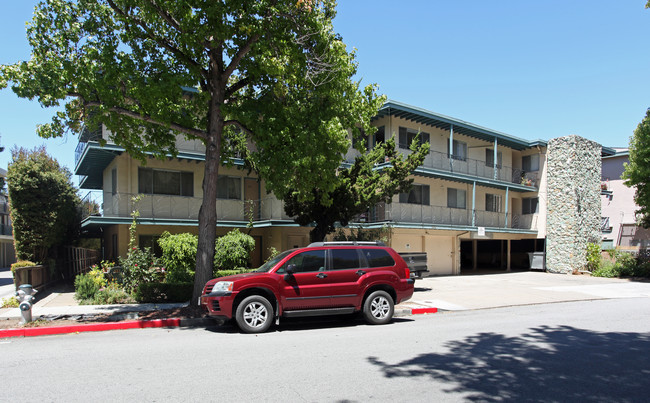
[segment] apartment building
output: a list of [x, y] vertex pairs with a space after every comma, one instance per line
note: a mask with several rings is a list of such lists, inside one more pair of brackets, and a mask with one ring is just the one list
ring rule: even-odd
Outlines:
[[[408, 146], [414, 138], [430, 144], [430, 153], [413, 175], [414, 185], [409, 193], [394, 196], [392, 202], [376, 206], [350, 225], [368, 228], [386, 228], [390, 233], [390, 245], [399, 252], [428, 252], [430, 275], [458, 274], [462, 271], [488, 269], [505, 270], [529, 268], [529, 252], [545, 252], [547, 234], [548, 142], [541, 140], [526, 140], [399, 102], [389, 101], [380, 110], [373, 123], [379, 129], [368, 141], [369, 148], [391, 136], [396, 136], [400, 152], [409, 153]], [[109, 141], [110, 134], [104, 129], [97, 133], [83, 132], [77, 149], [75, 173], [81, 176], [80, 188], [101, 191], [102, 214], [83, 219], [82, 228], [86, 235], [101, 237], [105, 258], [113, 259], [126, 253], [132, 211], [139, 210], [138, 240], [140, 245], [154, 245], [162, 231], [198, 233], [198, 213], [202, 197], [204, 146], [198, 141], [177, 140], [178, 156], [162, 161], [151, 157], [145, 165], [126, 154], [123, 149]], [[255, 174], [243, 169], [243, 162], [235, 159], [231, 167], [221, 167], [218, 187], [218, 235], [235, 228], [245, 228], [252, 221], [250, 234], [257, 240], [252, 265], [260, 264], [267, 256], [269, 247], [283, 250], [308, 244], [310, 227], [299, 227], [284, 211], [283, 203], [267, 193], [264, 184]], [[598, 172], [594, 188], [600, 190], [600, 146], [596, 144]], [[351, 149], [344, 158], [352, 160], [358, 151]], [[594, 213], [598, 230], [599, 211]], [[99, 143], [100, 138], [108, 142], [102, 147]], [[572, 137], [570, 144], [578, 144]], [[562, 149], [570, 147], [563, 143]]]
[[618, 249], [636, 252], [640, 249], [647, 249], [650, 245], [650, 230], [637, 226], [636, 213], [638, 206], [634, 203], [635, 188], [626, 187], [621, 176], [624, 170], [624, 164], [629, 162], [629, 152], [627, 148], [614, 148], [615, 153], [602, 157], [602, 176], [601, 191], [602, 213], [601, 229], [602, 233], [602, 249]]

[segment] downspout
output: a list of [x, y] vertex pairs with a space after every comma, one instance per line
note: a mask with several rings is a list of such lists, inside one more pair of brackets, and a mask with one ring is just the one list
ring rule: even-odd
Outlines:
[[498, 154], [497, 150], [498, 142], [496, 136], [494, 140], [493, 160], [494, 176], [494, 180], [497, 180], [498, 174], [497, 168], [498, 164], [497, 158]]
[[472, 204], [472, 215], [471, 226], [473, 227], [477, 226], [475, 225], [475, 221], [476, 211], [475, 206], [476, 186], [476, 181], [474, 181], [473, 184]]
[[450, 129], [449, 148], [449, 157], [450, 171], [453, 172], [453, 126], [454, 125], [450, 124]]
[[[452, 256], [454, 267], [454, 274], [456, 275], [460, 275], [461, 268], [460, 267], [460, 260], [459, 258], [458, 265], [457, 267], [456, 264], [456, 260], [455, 258], [456, 254], [456, 250], [452, 250]], [[466, 231], [464, 232], [459, 234], [455, 236], [456, 240], [457, 250], [460, 250], [460, 241], [461, 243], [460, 236], [471, 233], [469, 232], [471, 231]]]
[[509, 204], [509, 187], [506, 187], [506, 191], [505, 210], [505, 228], [508, 228], [508, 222]]

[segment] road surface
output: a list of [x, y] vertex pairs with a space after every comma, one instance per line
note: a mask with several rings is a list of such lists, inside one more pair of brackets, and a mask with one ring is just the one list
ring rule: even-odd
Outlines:
[[453, 312], [396, 319], [391, 325], [370, 326], [359, 320], [334, 319], [285, 323], [269, 333], [258, 335], [242, 335], [232, 326], [186, 329], [148, 329], [0, 340], [0, 355], [4, 371], [0, 401], [158, 401], [257, 401], [308, 402], [388, 401], [392, 402], [489, 401], [509, 402], [532, 401], [647, 401], [650, 391], [650, 298], [630, 298]]

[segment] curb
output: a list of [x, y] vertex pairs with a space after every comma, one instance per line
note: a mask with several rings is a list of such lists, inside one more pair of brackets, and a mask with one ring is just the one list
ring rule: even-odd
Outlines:
[[96, 323], [65, 326], [42, 327], [24, 328], [0, 329], [0, 339], [12, 337], [27, 337], [88, 332], [131, 329], [146, 328], [158, 328], [165, 327], [169, 328], [178, 327], [188, 327], [212, 324], [213, 320], [202, 318], [169, 318], [171, 319], [139, 320], [120, 322]]
[[[12, 337], [28, 337], [89, 332], [146, 328], [160, 328], [165, 327], [169, 328], [180, 327], [208, 326], [214, 324], [214, 320], [209, 318], [169, 318], [171, 319], [138, 320], [119, 322], [95, 323], [63, 326], [23, 328], [0, 329], [0, 339]], [[422, 314], [430, 314], [438, 312], [438, 308], [414, 308], [412, 309], [399, 309], [394, 311], [394, 317], [399, 317]]]
[[431, 314], [436, 313], [438, 312], [438, 308], [428, 307], [426, 308], [410, 308], [396, 309], [394, 313], [394, 317], [399, 317], [415, 315], [422, 314]]

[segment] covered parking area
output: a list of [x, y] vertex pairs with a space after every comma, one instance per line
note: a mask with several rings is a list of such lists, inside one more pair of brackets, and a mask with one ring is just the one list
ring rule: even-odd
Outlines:
[[491, 271], [531, 270], [531, 265], [529, 257], [529, 253], [545, 251], [545, 239], [529, 238], [531, 239], [481, 239], [461, 240], [460, 248], [461, 266], [461, 274], [470, 272]]

